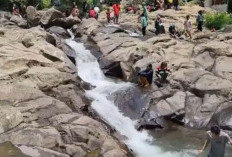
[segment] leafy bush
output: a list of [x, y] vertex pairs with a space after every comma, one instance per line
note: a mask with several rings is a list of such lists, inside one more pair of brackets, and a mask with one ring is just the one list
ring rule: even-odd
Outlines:
[[207, 28], [211, 29], [213, 28], [218, 30], [219, 29], [223, 28], [224, 26], [228, 24], [232, 24], [232, 16], [230, 14], [226, 13], [221, 13], [217, 12], [219, 13], [207, 13], [205, 16], [205, 21], [204, 23]]

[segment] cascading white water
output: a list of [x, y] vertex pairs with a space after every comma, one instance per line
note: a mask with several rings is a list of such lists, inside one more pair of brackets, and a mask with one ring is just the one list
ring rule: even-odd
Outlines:
[[82, 43], [78, 43], [72, 40], [73, 39], [69, 39], [65, 42], [75, 50], [77, 55], [76, 60], [78, 71], [78, 75], [85, 81], [97, 87], [93, 89], [86, 92], [87, 96], [93, 99], [92, 108], [109, 124], [113, 127], [121, 134], [127, 137], [125, 142], [129, 148], [133, 150], [133, 151], [137, 157], [190, 157], [194, 156], [185, 153], [171, 152], [165, 152], [158, 146], [154, 145], [154, 139], [148, 135], [147, 131], [140, 132], [136, 130], [134, 126], [136, 123], [129, 118], [124, 116], [114, 104], [113, 102], [107, 99], [107, 96], [116, 91], [124, 90], [133, 86], [131, 83], [125, 83], [123, 82], [117, 83], [105, 77], [100, 68], [96, 58], [92, 55], [90, 51], [86, 49]]

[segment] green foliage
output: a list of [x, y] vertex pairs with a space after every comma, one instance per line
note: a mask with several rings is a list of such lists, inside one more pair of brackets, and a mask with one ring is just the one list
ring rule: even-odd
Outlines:
[[232, 24], [232, 16], [230, 14], [226, 13], [220, 13], [222, 12], [218, 13], [220, 12], [216, 13], [207, 13], [205, 16], [205, 21], [204, 23], [207, 28], [211, 29], [213, 28], [218, 30], [219, 29], [223, 28], [224, 26], [228, 24]]

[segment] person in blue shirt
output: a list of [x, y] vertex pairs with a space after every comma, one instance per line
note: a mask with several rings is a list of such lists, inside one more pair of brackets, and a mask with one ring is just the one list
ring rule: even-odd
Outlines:
[[197, 21], [198, 27], [198, 31], [202, 31], [204, 29], [202, 28], [203, 26], [204, 17], [202, 11], [200, 11], [198, 12]]
[[146, 34], [146, 30], [147, 24], [148, 26], [147, 20], [144, 14], [144, 13], [141, 14], [141, 18], [142, 32], [143, 36], [147, 35]]
[[152, 84], [153, 80], [153, 71], [152, 64], [149, 64], [146, 68], [146, 69], [138, 73], [140, 86], [143, 87], [147, 87]]

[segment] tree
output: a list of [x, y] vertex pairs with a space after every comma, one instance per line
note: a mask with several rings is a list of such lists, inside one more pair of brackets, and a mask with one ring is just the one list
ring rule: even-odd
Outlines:
[[232, 0], [228, 0], [228, 13], [232, 13]]

